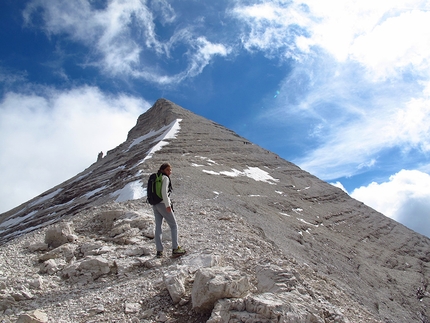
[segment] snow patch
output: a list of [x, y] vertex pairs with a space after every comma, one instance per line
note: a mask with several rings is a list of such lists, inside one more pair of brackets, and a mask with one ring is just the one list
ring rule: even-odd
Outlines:
[[219, 175], [221, 174], [213, 171], [205, 170], [204, 170], [202, 171], [208, 174], [215, 175]]
[[131, 182], [129, 183], [121, 189], [116, 191], [112, 193], [111, 194], [112, 197], [117, 197], [115, 201], [118, 202], [122, 202], [130, 200], [134, 200], [142, 198], [146, 196], [146, 189], [143, 188], [143, 184], [142, 181], [138, 180], [138, 181]]
[[[7, 239], [11, 237], [16, 237], [21, 235], [47, 226], [57, 221], [55, 217], [45, 222], [43, 222], [37, 225], [23, 229], [18, 231], [14, 231], [2, 237], [3, 239]], [[48, 218], [53, 215], [55, 215], [55, 212], [47, 215], [47, 219]], [[32, 211], [29, 215], [35, 215], [33, 214], [38, 212], [36, 211]], [[19, 217], [20, 221], [12, 225], [14, 225], [18, 224], [20, 222], [24, 219], [20, 218]], [[1, 234], [4, 230], [0, 225], [0, 232]], [[27, 214], [26, 218], [30, 217], [28, 215]], [[3, 221], [2, 226], [4, 222]]]
[[204, 167], [204, 165], [203, 165], [192, 163], [191, 166], [196, 167]]
[[64, 189], [60, 188], [55, 191], [51, 193], [44, 196], [43, 196], [37, 200], [31, 203], [30, 203], [28, 207], [32, 207], [32, 206], [40, 204], [52, 198], [62, 191]]
[[236, 169], [232, 169], [231, 171], [225, 171], [217, 172], [210, 170], [201, 170], [204, 172], [209, 174], [218, 175], [223, 175], [231, 177], [245, 176], [255, 180], [256, 181], [260, 181], [268, 183], [273, 185], [277, 184], [273, 182], [279, 182], [279, 179], [276, 179], [270, 176], [269, 173], [257, 167], [248, 167], [248, 169], [244, 169], [243, 171], [240, 171]]
[[245, 175], [245, 173], [235, 169], [232, 169], [232, 171], [224, 171], [220, 172], [220, 174], [225, 175], [231, 177], [237, 177], [243, 175], [241, 176]]
[[5, 227], [6, 228], [12, 227], [20, 223], [25, 221], [26, 219], [30, 218], [39, 211], [35, 210], [21, 217], [10, 218], [0, 224], [0, 232], [4, 231]]
[[157, 131], [154, 132], [152, 131], [149, 133], [134, 140], [132, 144], [129, 147], [127, 151], [133, 146], [148, 138], [160, 135], [151, 142], [156, 142], [158, 143], [147, 152], [147, 156], [140, 162], [137, 164], [140, 165], [148, 159], [152, 158], [153, 154], [158, 151], [162, 149], [163, 146], [168, 145], [168, 141], [164, 141], [167, 139], [175, 139], [177, 134], [180, 129], [180, 122], [183, 119], [175, 119], [172, 123], [168, 125], [163, 127]]
[[308, 222], [301, 218], [297, 218], [297, 220], [299, 220], [301, 222], [311, 226], [318, 227], [320, 226], [318, 225], [316, 225]]
[[89, 192], [84, 195], [86, 198], [90, 198], [92, 196], [105, 189], [108, 186], [104, 186], [102, 187], [101, 187]]
[[73, 181], [74, 182], [80, 181], [81, 180], [91, 174], [93, 171], [91, 171], [87, 173], [80, 176]]
[[219, 164], [212, 160], [207, 157], [201, 156], [195, 156], [195, 158], [199, 158], [203, 160], [207, 161], [207, 162], [210, 166], [211, 164], [214, 165], [219, 165]]

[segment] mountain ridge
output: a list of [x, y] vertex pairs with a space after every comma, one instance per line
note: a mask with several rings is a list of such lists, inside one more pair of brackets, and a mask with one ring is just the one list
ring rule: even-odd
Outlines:
[[[178, 219], [189, 221], [180, 225], [188, 227], [187, 236], [198, 235], [190, 226], [192, 222], [201, 229], [202, 250], [197, 243], [192, 246], [192, 252], [199, 254], [205, 249], [213, 250], [222, 249], [229, 253], [240, 254], [229, 261], [233, 264], [242, 262], [242, 251], [215, 244], [203, 237], [212, 235], [210, 227], [201, 226], [199, 220], [218, 227], [211, 215], [230, 226], [223, 225], [221, 232], [237, 229], [242, 220], [251, 231], [245, 237], [264, 241], [280, 252], [277, 256], [299, 267], [302, 273], [306, 267], [316, 275], [322, 275], [349, 299], [368, 311], [367, 317], [386, 322], [424, 322], [427, 318], [426, 305], [429, 305], [428, 288], [430, 253], [430, 240], [351, 198], [343, 191], [302, 170], [293, 164], [241, 137], [223, 126], [194, 114], [165, 99], [159, 99], [153, 107], [139, 117], [135, 126], [129, 132], [125, 142], [107, 153], [105, 157], [74, 177], [16, 208], [0, 215], [0, 219], [25, 218], [0, 234], [3, 243], [17, 238], [11, 232], [25, 232], [26, 228], [40, 228], [59, 221], [72, 221], [78, 215], [111, 204], [132, 205], [133, 209], [142, 208], [146, 215], [152, 213], [147, 205], [141, 203], [145, 195], [136, 187], [144, 185], [144, 179], [164, 161], [172, 163], [175, 207], [178, 211]], [[115, 202], [124, 190], [137, 192], [135, 202], [125, 201]], [[270, 255], [259, 255], [257, 250], [248, 250], [252, 255], [270, 262]], [[230, 243], [247, 250], [246, 239]], [[182, 236], [183, 243], [187, 249], [186, 236]], [[341, 308], [342, 300], [333, 299]]]

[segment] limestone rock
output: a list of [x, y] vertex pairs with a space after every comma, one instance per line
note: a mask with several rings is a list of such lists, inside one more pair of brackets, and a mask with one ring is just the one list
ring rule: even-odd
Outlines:
[[102, 257], [98, 256], [96, 257], [89, 257], [83, 260], [80, 264], [78, 268], [78, 270], [87, 272], [91, 273], [94, 279], [95, 279], [104, 274], [108, 274], [109, 273], [111, 269], [111, 265], [109, 261]]
[[212, 254], [192, 254], [183, 259], [183, 262], [182, 260], [183, 265], [188, 267], [188, 269], [191, 273], [195, 273], [198, 269], [203, 268], [207, 268], [217, 266], [222, 266], [223, 264], [223, 259], [221, 256]]
[[116, 267], [116, 273], [120, 276], [132, 271], [132, 270], [141, 265], [141, 263], [138, 259], [134, 259], [125, 258], [121, 259], [117, 259], [113, 262]]
[[72, 260], [74, 257], [75, 251], [77, 247], [76, 245], [68, 243], [66, 243], [44, 254], [39, 257], [39, 261], [45, 261], [51, 259], [60, 258], [64, 258], [64, 260], [68, 262]]
[[[112, 241], [119, 244], [133, 244], [136, 237], [141, 236], [141, 233], [139, 229], [137, 228], [131, 228], [115, 236]], [[127, 225], [126, 224], [123, 228], [123, 229], [129, 226]]]
[[137, 246], [128, 248], [124, 251], [124, 255], [129, 256], [136, 256], [149, 255], [151, 254], [151, 250], [149, 247], [145, 246]]
[[45, 242], [49, 247], [56, 248], [68, 242], [71, 242], [75, 240], [75, 236], [73, 234], [71, 226], [67, 223], [60, 223], [50, 228], [46, 231], [45, 238]]
[[28, 250], [31, 252], [42, 251], [47, 251], [49, 248], [48, 244], [44, 242], [39, 242], [32, 244], [28, 246]]
[[141, 305], [138, 303], [125, 303], [125, 307], [124, 311], [126, 314], [135, 313], [139, 312], [141, 308]]
[[105, 245], [103, 242], [99, 241], [90, 241], [83, 243], [80, 247], [80, 252], [83, 256], [84, 257], [91, 255], [97, 255], [101, 254], [100, 251]]
[[90, 256], [71, 264], [65, 267], [62, 271], [63, 277], [68, 278], [74, 281], [83, 283], [83, 284], [96, 279], [105, 274], [109, 274], [114, 267], [114, 263], [100, 256]]
[[117, 236], [126, 232], [132, 229], [129, 223], [124, 223], [120, 225], [113, 228], [110, 232], [110, 236], [113, 237]]
[[34, 297], [32, 293], [26, 290], [22, 290], [18, 291], [13, 291], [9, 294], [14, 298], [15, 301], [20, 301], [32, 299]]
[[265, 266], [257, 266], [256, 271], [257, 280], [258, 282], [257, 287], [259, 292], [270, 292], [274, 293], [289, 292], [298, 285], [298, 280], [299, 274], [291, 269], [283, 269], [280, 267], [273, 264], [270, 264]]
[[66, 263], [63, 259], [56, 259], [58, 260], [52, 259], [50, 259], [46, 261], [41, 265], [40, 273], [46, 273], [50, 275], [54, 274], [59, 271], [63, 269], [65, 267]]
[[14, 306], [16, 302], [14, 298], [9, 294], [4, 294], [0, 295], [0, 311], [4, 311]]
[[0, 291], [4, 290], [8, 287], [7, 286], [5, 279], [2, 277], [0, 277]]
[[249, 294], [245, 298], [231, 299], [222, 299], [218, 300], [207, 323], [238, 322], [256, 323], [263, 322], [312, 323], [351, 323], [342, 313], [339, 309], [323, 300], [316, 302], [308, 295], [302, 295], [294, 291], [292, 292]]
[[157, 314], [156, 318], [156, 322], [167, 322], [169, 318], [168, 317], [164, 312], [161, 312]]
[[32, 288], [37, 289], [43, 289], [44, 285], [44, 282], [42, 277], [41, 276], [37, 276], [32, 279], [28, 281], [28, 285]]
[[113, 225], [114, 222], [121, 217], [124, 212], [120, 210], [106, 210], [108, 211], [103, 211], [97, 214], [96, 219], [95, 217], [95, 222], [99, 224], [100, 228], [104, 231], [109, 231], [112, 229]]
[[48, 321], [48, 316], [43, 312], [39, 310], [35, 310], [35, 311], [28, 313], [21, 314], [16, 322], [17, 323], [47, 323]]
[[232, 267], [214, 267], [199, 269], [196, 274], [192, 289], [192, 308], [201, 312], [210, 312], [213, 308], [216, 301], [223, 298], [238, 298], [243, 296], [248, 292], [251, 287], [247, 276]]
[[185, 293], [185, 289], [184, 285], [186, 276], [184, 272], [180, 270], [176, 270], [178, 271], [173, 271], [165, 273], [164, 276], [164, 281], [167, 288], [174, 304], [176, 304], [180, 302]]
[[[250, 295], [244, 299], [222, 299], [217, 302], [210, 318], [206, 323], [239, 322], [255, 323], [266, 322], [307, 323], [325, 323], [325, 321], [313, 313], [307, 308], [306, 303], [302, 304], [296, 300], [292, 299], [286, 299], [278, 295], [270, 293], [262, 293], [264, 294]], [[335, 321], [340, 323], [345, 321]]]

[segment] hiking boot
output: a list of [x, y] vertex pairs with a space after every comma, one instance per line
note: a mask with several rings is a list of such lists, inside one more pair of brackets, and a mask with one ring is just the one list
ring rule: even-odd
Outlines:
[[179, 246], [177, 248], [172, 250], [172, 256], [175, 257], [181, 256], [185, 254], [186, 252], [186, 250]]
[[163, 251], [157, 251], [156, 256], [158, 258], [162, 258], [163, 256]]

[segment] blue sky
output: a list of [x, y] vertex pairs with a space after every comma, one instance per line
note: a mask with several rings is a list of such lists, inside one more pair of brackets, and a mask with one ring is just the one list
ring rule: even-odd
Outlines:
[[75, 175], [96, 160], [99, 151], [108, 151], [123, 142], [139, 116], [159, 98], [164, 97], [198, 114], [222, 124], [255, 143], [274, 152], [320, 178], [344, 189], [352, 196], [417, 231], [430, 237], [430, 2], [416, 0], [362, 1], [348, 0], [261, 1], [233, 0], [228, 1], [102, 0], [35, 0], [31, 1], [3, 0], [0, 5], [0, 212], [6, 211]]

